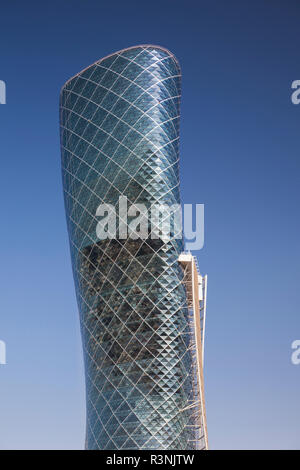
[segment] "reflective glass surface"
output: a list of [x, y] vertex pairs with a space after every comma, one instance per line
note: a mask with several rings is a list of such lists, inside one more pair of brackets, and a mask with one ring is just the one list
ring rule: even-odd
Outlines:
[[181, 76], [179, 66], [173, 55], [160, 47], [138, 46], [114, 54], [95, 63], [67, 82], [61, 92], [60, 109], [63, 187], [74, 277], [80, 317], [85, 363], [87, 414], [86, 449], [194, 449], [196, 436], [191, 405], [193, 401], [193, 367], [190, 349], [190, 333], [185, 289], [182, 282], [183, 274], [178, 261], [179, 254], [183, 249], [183, 240], [97, 239], [96, 227], [99, 220], [96, 216], [97, 207], [102, 203], [117, 204], [120, 195], [127, 195], [128, 202], [172, 204], [180, 203], [178, 162], [180, 86]]

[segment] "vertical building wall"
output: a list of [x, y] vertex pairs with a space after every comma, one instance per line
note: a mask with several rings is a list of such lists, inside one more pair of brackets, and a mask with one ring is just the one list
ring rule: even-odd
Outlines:
[[137, 46], [114, 54], [95, 63], [68, 81], [62, 89], [60, 106], [63, 186], [74, 277], [80, 315], [85, 365], [87, 414], [86, 445], [87, 449], [195, 449], [195, 433], [191, 409], [193, 384], [193, 365], [189, 348], [190, 339], [186, 293], [182, 282], [183, 273], [177, 259], [183, 248], [182, 240], [145, 239], [97, 240], [96, 227], [99, 220], [96, 216], [97, 207], [102, 203], [117, 205], [120, 196], [126, 195], [129, 203], [144, 203], [148, 208], [151, 203], [170, 204], [180, 203], [178, 166], [180, 83], [181, 78], [179, 66], [173, 55], [165, 49], [154, 46]]

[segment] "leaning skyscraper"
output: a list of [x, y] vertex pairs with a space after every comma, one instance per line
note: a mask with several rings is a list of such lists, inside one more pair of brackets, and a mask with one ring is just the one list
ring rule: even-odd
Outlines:
[[99, 239], [97, 228], [99, 221], [99, 206], [116, 207], [125, 196], [127, 207], [139, 208], [141, 204], [147, 207], [156, 204], [165, 207], [180, 203], [178, 159], [181, 73], [177, 60], [168, 50], [158, 46], [144, 45], [122, 50], [98, 61], [67, 81], [61, 92], [60, 110], [63, 186], [73, 271], [80, 315], [85, 367], [87, 413], [86, 436], [86, 449], [122, 449], [208, 449], [203, 384], [203, 347], [206, 294], [206, 277], [201, 277], [192, 254], [184, 252], [183, 237], [141, 237], [124, 234]]

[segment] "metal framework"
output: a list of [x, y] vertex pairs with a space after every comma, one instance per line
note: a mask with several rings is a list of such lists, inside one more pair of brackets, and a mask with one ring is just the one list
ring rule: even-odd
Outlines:
[[196, 258], [189, 252], [182, 252], [178, 260], [184, 271], [184, 275], [183, 282], [186, 288], [190, 325], [190, 345], [193, 361], [194, 372], [193, 389], [193, 403], [189, 406], [194, 408], [194, 423], [191, 425], [196, 427], [195, 438], [196, 436], [196, 447], [199, 449], [208, 449], [207, 429], [204, 390], [203, 363], [204, 365], [204, 345], [205, 329], [206, 309], [207, 275], [201, 276]]
[[87, 414], [86, 437], [86, 449], [117, 450], [141, 449], [146, 450], [184, 450], [207, 449], [207, 440], [203, 385], [203, 344], [205, 321], [205, 279], [199, 277], [195, 260], [190, 254], [184, 254], [178, 259], [184, 248], [183, 237], [136, 238], [98, 237], [98, 207], [102, 204], [118, 205], [120, 196], [127, 196], [128, 205], [146, 204], [147, 210], [154, 204], [171, 206], [181, 204], [179, 185], [179, 135], [181, 80], [180, 66], [172, 53], [158, 46], [141, 45], [119, 51], [94, 63], [66, 82], [61, 92], [60, 109], [63, 187], [73, 272], [79, 309], [85, 366]]

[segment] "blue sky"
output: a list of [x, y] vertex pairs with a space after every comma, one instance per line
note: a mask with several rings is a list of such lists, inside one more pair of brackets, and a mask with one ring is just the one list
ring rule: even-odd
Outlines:
[[300, 338], [299, 300], [300, 259], [299, 186], [300, 178], [299, 143], [300, 106], [293, 105], [290, 100], [292, 80], [300, 79], [299, 44], [299, 1], [256, 0], [243, 2], [237, 0], [177, 1], [124, 1], [67, 0], [44, 2], [18, 0], [1, 6], [0, 31], [0, 79], [7, 83], [7, 104], [0, 106], [1, 223], [0, 240], [1, 259], [0, 338], [7, 343], [7, 365], [0, 367], [0, 449], [78, 449], [84, 446], [85, 407], [83, 369], [78, 314], [72, 276], [61, 186], [58, 122], [58, 100], [60, 88], [68, 78], [101, 57], [129, 46], [148, 43], [165, 46], [176, 55], [182, 66], [183, 84], [181, 134], [181, 187], [184, 203], [205, 203], [205, 247], [197, 253], [201, 271], [208, 274], [208, 295], [205, 379], [209, 441], [212, 449], [300, 448], [300, 409], [299, 402], [300, 366], [291, 365], [291, 342]]

